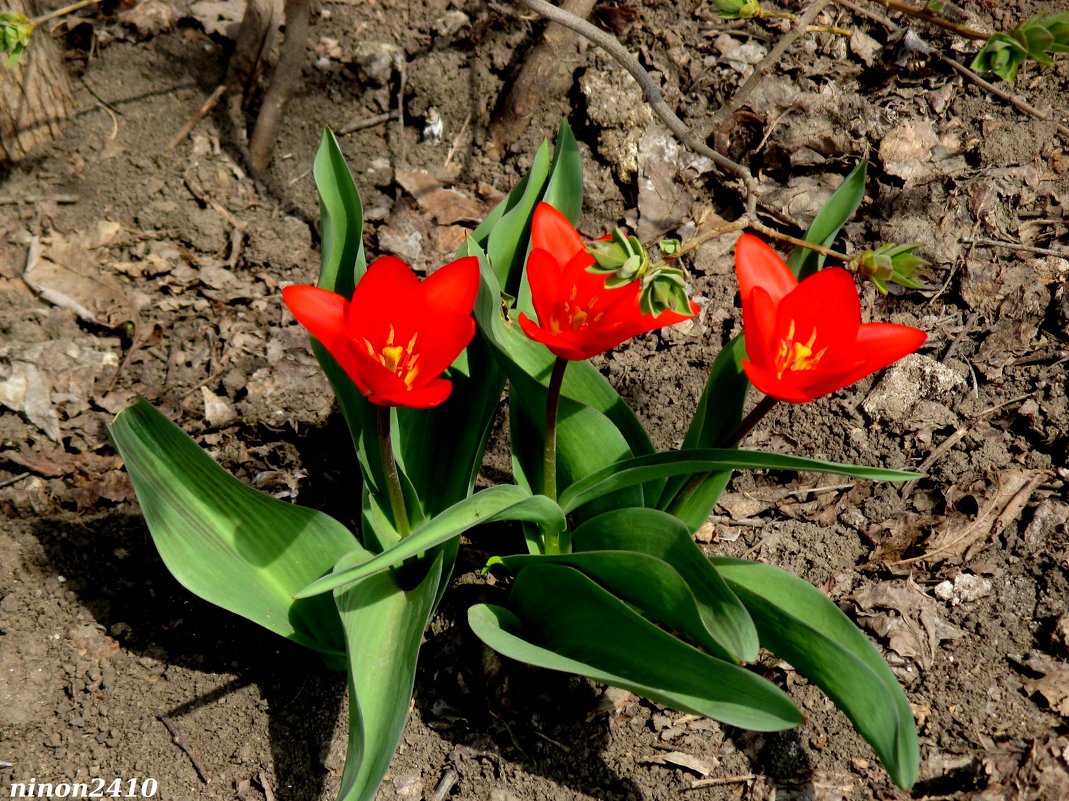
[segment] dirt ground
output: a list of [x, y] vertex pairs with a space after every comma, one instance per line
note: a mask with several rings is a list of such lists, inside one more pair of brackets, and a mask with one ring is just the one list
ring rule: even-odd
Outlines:
[[[318, 267], [317, 201], [310, 167], [324, 126], [339, 128], [404, 106], [404, 126], [393, 120], [340, 138], [366, 205], [368, 253], [396, 253], [422, 269], [443, 262], [482, 213], [522, 176], [536, 145], [566, 116], [576, 130], [588, 172], [582, 227], [591, 236], [627, 220], [647, 242], [670, 230], [685, 235], [741, 212], [737, 196], [705, 162], [674, 145], [624, 72], [595, 47], [569, 47], [560, 54], [573, 88], [547, 97], [524, 135], [495, 157], [486, 137], [491, 115], [542, 26], [509, 6], [447, 0], [322, 0], [314, 10], [303, 88], [289, 107], [269, 172], [260, 184], [247, 177], [224, 114], [212, 113], [173, 151], [164, 147], [223, 77], [231, 3], [176, 3], [159, 31], [148, 16], [87, 18], [68, 44], [78, 101], [63, 138], [0, 178], [0, 782], [155, 778], [162, 799], [333, 799], [345, 754], [345, 684], [311, 655], [191, 596], [161, 566], [104, 426], [139, 393], [154, 401], [232, 472], [264, 490], [351, 520], [348, 438], [301, 330], [280, 304], [280, 284], [313, 281]], [[901, 486], [792, 474], [738, 475], [700, 538], [710, 553], [752, 556], [792, 570], [826, 591], [874, 638], [903, 682], [919, 723], [923, 768], [912, 794], [897, 791], [841, 713], [782, 662], [761, 667], [791, 692], [808, 716], [800, 730], [769, 736], [734, 730], [574, 678], [496, 661], [465, 627], [464, 609], [505, 591], [477, 575], [488, 554], [520, 543], [513, 531], [482, 532], [463, 550], [454, 587], [427, 634], [410, 721], [378, 798], [470, 801], [732, 799], [920, 799], [1052, 801], [1069, 798], [1069, 415], [1065, 390], [1069, 351], [1069, 139], [1069, 56], [1047, 71], [1028, 65], [1009, 90], [1051, 116], [1043, 122], [982, 91], [908, 37], [833, 4], [818, 21], [855, 30], [854, 37], [808, 32], [715, 132], [710, 117], [787, 28], [776, 22], [722, 22], [708, 1], [601, 4], [593, 14], [657, 75], [670, 105], [720, 149], [752, 166], [767, 206], [805, 224], [859, 158], [871, 161], [865, 202], [838, 244], [845, 249], [916, 240], [933, 264], [931, 290], [882, 297], [863, 289], [866, 316], [916, 325], [930, 334], [923, 350], [882, 374], [811, 405], [776, 409], [747, 444], [801, 455], [924, 471], [926, 478]], [[645, 337], [597, 362], [665, 448], [680, 442], [715, 353], [739, 328], [729, 239], [705, 244], [687, 264], [704, 313], [696, 324]], [[959, 12], [973, 27], [999, 29], [1059, 3], [975, 1]], [[967, 63], [976, 45], [919, 23], [912, 28], [930, 47]], [[495, 433], [483, 481], [508, 481], [507, 444]], [[413, 197], [427, 181], [454, 190], [439, 203]]]

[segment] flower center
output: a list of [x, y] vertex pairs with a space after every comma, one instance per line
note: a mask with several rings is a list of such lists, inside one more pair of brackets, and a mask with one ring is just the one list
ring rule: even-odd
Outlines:
[[562, 330], [579, 331], [591, 324], [597, 324], [604, 316], [604, 312], [594, 312], [594, 308], [599, 300], [599, 296], [595, 295], [589, 299], [585, 305], [577, 303], [578, 286], [574, 286], [568, 299], [563, 302], [560, 313], [551, 322], [550, 329], [552, 334], [559, 334]]
[[815, 326], [808, 340], [804, 343], [795, 341], [796, 322], [791, 319], [786, 337], [780, 340], [777, 351], [775, 362], [777, 373], [777, 378], [781, 378], [786, 371], [802, 371], [814, 369], [819, 363], [828, 348], [824, 348], [814, 353], [813, 347], [817, 336]]
[[419, 372], [418, 366], [419, 354], [413, 352], [418, 336], [418, 332], [413, 334], [406, 346], [394, 345], [395, 333], [392, 324], [388, 337], [380, 352], [376, 352], [370, 341], [365, 338], [363, 343], [369, 355], [390, 371], [403, 380], [410, 389]]

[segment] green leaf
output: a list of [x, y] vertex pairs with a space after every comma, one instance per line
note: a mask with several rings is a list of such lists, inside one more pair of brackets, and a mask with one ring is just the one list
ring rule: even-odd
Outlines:
[[318, 286], [350, 298], [357, 282], [366, 268], [362, 238], [363, 214], [359, 194], [334, 134], [328, 127], [324, 132], [313, 166], [313, 173], [320, 199], [322, 247], [321, 268]]
[[559, 497], [561, 507], [567, 515], [589, 501], [623, 488], [648, 481], [652, 478], [744, 469], [780, 470], [842, 474], [874, 480], [913, 480], [922, 476], [917, 473], [832, 462], [769, 452], [734, 449], [697, 448], [665, 452], [624, 460], [589, 475], [569, 486]]
[[553, 162], [550, 169], [550, 174], [542, 200], [555, 208], [574, 224], [578, 221], [582, 206], [583, 190], [583, 169], [581, 157], [573, 132], [566, 120], [562, 119], [560, 124], [556, 141]]
[[758, 634], [745, 608], [719, 575], [692, 539], [689, 531], [679, 520], [668, 514], [654, 509], [619, 509], [604, 513], [578, 526], [572, 534], [574, 551], [635, 551], [647, 554], [663, 561], [677, 572], [693, 594], [705, 626], [735, 662], [753, 662], [758, 656]]
[[461, 501], [433, 518], [429, 519], [393, 547], [360, 565], [346, 570], [339, 570], [312, 583], [296, 593], [296, 597], [305, 598], [337, 588], [383, 571], [456, 538], [469, 529], [480, 524], [503, 520], [533, 521], [544, 527], [559, 530], [564, 528], [565, 521], [558, 505], [545, 496], [533, 495], [523, 488], [513, 485], [496, 485]]
[[[846, 177], [817, 215], [804, 237], [806, 241], [829, 248], [844, 224], [852, 217], [864, 197], [867, 162], [862, 159]], [[823, 267], [826, 257], [812, 250], [799, 246], [794, 248], [788, 256], [786, 263], [800, 280], [816, 272]]]
[[[442, 559], [440, 555], [429, 564], [426, 576], [415, 588], [407, 591], [401, 588], [393, 571], [380, 573], [333, 594], [343, 624], [349, 665], [349, 731], [348, 748], [337, 801], [372, 801], [389, 765], [402, 733], [411, 700], [419, 650], [423, 633], [430, 618], [442, 573]], [[354, 554], [338, 563], [339, 571], [351, 569], [367, 558], [368, 554]]]
[[521, 185], [523, 192], [493, 226], [487, 239], [485, 249], [498, 283], [510, 294], [515, 295], [518, 289], [529, 242], [531, 218], [535, 207], [543, 195], [551, 164], [548, 142], [543, 141], [534, 158], [528, 175]]
[[747, 607], [757, 626], [761, 643], [822, 689], [848, 716], [865, 739], [870, 743], [898, 786], [907, 789], [915, 782], [919, 768], [919, 751], [914, 722], [908, 700], [894, 675], [874, 646], [848, 618], [821, 592], [806, 582], [778, 568], [745, 560], [715, 557], [711, 561]]
[[509, 609], [488, 605], [474, 605], [468, 612], [469, 625], [481, 640], [503, 655], [536, 666], [577, 674], [626, 689], [673, 708], [713, 718], [728, 724], [760, 731], [780, 730], [801, 724], [803, 716], [780, 689], [742, 667], [709, 656], [650, 623], [577, 570], [559, 565], [538, 564], [524, 568], [513, 582]]
[[339, 656], [342, 642], [336, 614], [327, 598], [294, 602], [293, 593], [327, 572], [342, 555], [359, 550], [357, 542], [345, 527], [325, 514], [281, 501], [250, 488], [222, 469], [173, 423], [143, 399], [119, 413], [109, 430], [133, 483], [149, 529], [164, 562], [179, 583], [203, 599], [234, 612], [300, 644]]
[[515, 555], [494, 558], [490, 563], [500, 564], [514, 575], [527, 566], [539, 563], [565, 565], [577, 569], [616, 597], [638, 610], [647, 619], [682, 635], [717, 658], [737, 663], [744, 661], [718, 638], [718, 633], [706, 620], [695, 594], [687, 585], [676, 569], [661, 559], [646, 553], [624, 550], [599, 550], [556, 555]]
[[[683, 448], [716, 447], [741, 421], [746, 398], [750, 384], [742, 368], [741, 361], [745, 354], [745, 342], [742, 336], [737, 336], [721, 350], [714, 361], [702, 395], [682, 444]], [[730, 471], [710, 475], [688, 499], [672, 510], [686, 524], [694, 532], [703, 524], [730, 478]], [[668, 510], [687, 482], [686, 477], [667, 480], [656, 507]]]

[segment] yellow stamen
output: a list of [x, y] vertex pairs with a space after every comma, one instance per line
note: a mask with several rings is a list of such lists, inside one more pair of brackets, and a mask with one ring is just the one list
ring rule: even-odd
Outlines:
[[788, 371], [802, 371], [814, 369], [818, 364], [828, 348], [824, 348], [814, 354], [813, 347], [816, 341], [817, 335], [815, 326], [808, 340], [804, 343], [794, 341], [796, 330], [795, 320], [791, 319], [786, 336], [781, 340], [778, 346], [775, 362], [778, 378], [782, 378], [783, 374]]
[[368, 355], [377, 360], [380, 364], [403, 380], [410, 389], [419, 373], [418, 364], [420, 354], [414, 352], [419, 333], [414, 333], [406, 346], [394, 345], [395, 331], [392, 326], [381, 352], [377, 352], [371, 342], [365, 338], [361, 341], [367, 351]]

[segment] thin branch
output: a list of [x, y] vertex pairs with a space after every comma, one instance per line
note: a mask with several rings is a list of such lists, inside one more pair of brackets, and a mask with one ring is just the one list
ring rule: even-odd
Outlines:
[[749, 221], [749, 227], [768, 236], [814, 251], [822, 255], [843, 261], [845, 265], [852, 257], [847, 254], [783, 233], [761, 223], [757, 219]]
[[567, 13], [543, 0], [518, 0], [524, 5], [548, 19], [572, 30], [604, 50], [629, 72], [642, 89], [646, 100], [653, 111], [676, 136], [691, 150], [710, 159], [714, 164], [738, 178], [745, 186], [747, 197], [747, 213], [752, 214], [757, 202], [757, 184], [748, 168], [732, 160], [707, 146], [697, 134], [682, 121], [666, 103], [658, 86], [637, 60], [616, 38], [586, 21]]
[[[982, 78], [973, 71], [951, 58], [937, 51], [934, 53], [939, 59], [983, 89], [993, 94], [1023, 112], [1039, 120], [1050, 121], [1050, 117], [1025, 101], [1018, 98]], [[893, 22], [883, 15], [870, 11], [850, 0], [835, 0], [837, 4], [867, 18], [879, 23], [893, 34], [900, 33], [902, 29], [897, 27]], [[1069, 127], [1059, 124], [1057, 128], [1058, 132], [1064, 136], [1069, 136]]]
[[982, 41], [987, 41], [992, 34], [981, 31], [954, 23], [925, 8], [916, 7], [898, 0], [875, 0], [886, 7], [920, 19], [966, 38]]

